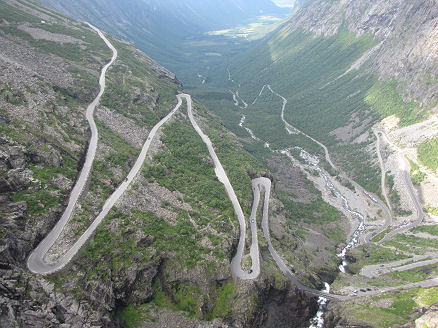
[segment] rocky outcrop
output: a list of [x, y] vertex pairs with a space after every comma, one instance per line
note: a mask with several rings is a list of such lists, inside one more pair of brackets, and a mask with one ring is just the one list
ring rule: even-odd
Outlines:
[[97, 326], [106, 327], [110, 327], [114, 326], [109, 317], [96, 315], [87, 302], [79, 302], [72, 296], [68, 296], [55, 290], [53, 284], [44, 281], [13, 265], [0, 264], [0, 327], [52, 327], [75, 328]]
[[403, 86], [400, 93], [408, 100], [414, 100], [419, 99], [423, 106], [435, 105], [438, 88], [436, 81], [438, 74], [438, 43], [435, 36], [438, 30], [438, 6], [435, 0], [415, 0], [411, 1], [397, 0], [375, 0], [359, 1], [351, 0], [343, 1], [317, 0], [311, 2], [296, 13], [289, 23], [290, 30], [303, 29], [320, 35], [331, 36], [345, 28], [359, 36], [369, 34], [376, 40], [376, 46], [358, 62], [359, 66], [366, 62], [368, 69], [389, 80], [396, 78]]
[[316, 303], [314, 297], [300, 291], [296, 288], [289, 288], [285, 286], [283, 288], [279, 289], [271, 287], [267, 291], [266, 298], [262, 308], [259, 320], [259, 327], [272, 328], [301, 328], [308, 327], [308, 323], [311, 318], [316, 312], [318, 308]]
[[415, 327], [418, 328], [426, 328], [424, 327], [430, 328], [434, 328], [438, 327], [438, 303], [436, 303], [430, 307], [420, 318], [415, 321]]
[[4, 178], [0, 179], [0, 192], [16, 192], [24, 190], [28, 188], [33, 182], [38, 182], [32, 177], [33, 173], [28, 169], [24, 169], [21, 168], [9, 170]]

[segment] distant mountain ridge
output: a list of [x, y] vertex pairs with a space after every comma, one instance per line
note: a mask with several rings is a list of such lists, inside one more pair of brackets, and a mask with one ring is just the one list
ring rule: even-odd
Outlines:
[[158, 27], [163, 28], [167, 24], [171, 24], [166, 30], [173, 30], [173, 35], [183, 35], [188, 32], [193, 33], [205, 32], [214, 29], [226, 28], [242, 22], [243, 20], [261, 15], [282, 14], [288, 14], [289, 9], [280, 8], [270, 0], [227, 0], [223, 1], [209, 0], [200, 1], [194, 0], [183, 1], [175, 0], [164, 1], [154, 0], [135, 0], [127, 2], [123, 2], [116, 0], [98, 0], [88, 1], [82, 0], [71, 2], [67, 2], [56, 0], [42, 0], [42, 2], [66, 14], [78, 19], [88, 18], [101, 20], [102, 24], [112, 25], [118, 21], [117, 27], [113, 26], [112, 28], [126, 28], [124, 26], [140, 24], [145, 27], [149, 27], [150, 32], [158, 30]]
[[430, 105], [435, 102], [438, 91], [438, 83], [430, 83], [430, 77], [438, 77], [438, 44], [436, 40], [438, 28], [438, 6], [435, 0], [421, 0], [405, 1], [401, 0], [339, 1], [318, 0], [309, 2], [307, 6], [298, 12], [288, 24], [290, 30], [304, 29], [318, 35], [333, 36], [343, 28], [360, 36], [368, 34], [373, 36], [378, 43], [374, 50], [367, 58], [363, 57], [363, 62], [367, 61], [371, 69], [387, 79], [394, 77], [401, 81], [405, 82], [404, 91], [410, 95], [410, 99], [420, 99], [426, 105]]
[[[218, 53], [218, 47], [222, 47], [228, 50], [235, 45], [234, 41], [221, 36], [215, 37], [206, 35], [207, 31], [220, 30], [245, 24], [261, 16], [271, 15], [278, 17], [286, 17], [291, 8], [280, 8], [270, 0], [226, 0], [222, 1], [212, 0], [199, 1], [195, 0], [182, 1], [176, 0], [161, 1], [157, 0], [133, 0], [129, 1], [107, 0], [84, 0], [72, 1], [50, 0], [40, 0], [45, 4], [69, 16], [82, 21], [87, 21], [104, 30], [131, 42], [139, 49], [146, 52], [152, 58], [176, 74], [183, 81], [196, 76], [196, 72], [192, 71], [193, 66], [199, 66], [215, 57], [205, 58], [205, 53]], [[183, 71], [189, 66], [188, 73]], [[205, 64], [206, 66], [215, 64]]]

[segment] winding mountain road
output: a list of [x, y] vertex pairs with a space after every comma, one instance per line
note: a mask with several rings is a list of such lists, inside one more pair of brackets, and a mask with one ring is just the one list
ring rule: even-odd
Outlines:
[[[240, 234], [239, 241], [235, 257], [231, 260], [231, 270], [236, 276], [242, 279], [254, 279], [259, 275], [260, 271], [259, 251], [257, 238], [252, 238], [252, 244], [250, 248], [250, 253], [252, 261], [252, 267], [250, 271], [245, 271], [241, 269], [241, 262], [243, 255], [245, 246], [246, 234], [246, 221], [241, 207], [234, 190], [223, 167], [216, 154], [211, 141], [208, 136], [204, 134], [194, 118], [192, 108], [192, 101], [190, 95], [184, 94], [178, 96], [180, 100], [182, 96], [186, 99], [187, 103], [188, 116], [192, 125], [207, 147], [210, 155], [213, 160], [215, 169], [215, 173], [220, 182], [224, 184], [225, 190], [231, 202], [239, 222], [240, 230]], [[257, 237], [257, 232], [253, 230], [252, 235]], [[251, 229], [253, 229], [255, 225], [251, 225]]]
[[103, 67], [100, 77], [99, 82], [101, 88], [99, 94], [88, 107], [86, 115], [92, 134], [88, 149], [84, 166], [70, 196], [68, 205], [61, 218], [52, 230], [40, 243], [33, 251], [30, 255], [27, 262], [28, 267], [31, 272], [44, 275], [52, 274], [64, 268], [80, 251], [87, 241], [91, 238], [98, 226], [128, 188], [137, 174], [140, 170], [143, 164], [152, 141], [158, 130], [163, 124], [167, 122], [180, 107], [182, 103], [182, 96], [178, 95], [178, 102], [174, 109], [154, 126], [151, 130], [133, 167], [128, 174], [126, 178], [105, 202], [101, 211], [85, 232], [81, 235], [71, 248], [62, 256], [56, 262], [50, 263], [45, 262], [44, 256], [53, 245], [60, 235], [71, 216], [79, 197], [83, 190], [88, 178], [95, 156], [98, 138], [98, 132], [93, 117], [94, 111], [105, 89], [105, 75], [108, 68], [117, 58], [117, 51], [101, 32], [101, 31], [90, 25], [99, 35], [113, 52], [112, 60]]
[[383, 225], [379, 227], [376, 231], [368, 234], [364, 237], [365, 243], [371, 242], [373, 237], [381, 233], [389, 228], [392, 222], [392, 214], [391, 203], [387, 194], [386, 189], [386, 172], [384, 168], [383, 159], [381, 153], [381, 144], [380, 135], [377, 131], [373, 129], [373, 133], [375, 134], [377, 140], [376, 147], [379, 164], [381, 171], [381, 187], [383, 195], [388, 206], [387, 206], [381, 201], [376, 199], [370, 195], [361, 187], [357, 185], [357, 187], [361, 189], [385, 214], [385, 221]]
[[[316, 296], [320, 296], [344, 301], [353, 298], [350, 296], [331, 294], [306, 286], [299, 281], [272, 245], [269, 229], [269, 206], [271, 182], [268, 178], [257, 178], [252, 180], [253, 200], [250, 218], [251, 238], [250, 254], [252, 265], [250, 270], [242, 270], [241, 264], [244, 253], [246, 237], [246, 220], [234, 190], [209, 138], [202, 130], [196, 121], [193, 113], [191, 96], [187, 94], [180, 94], [176, 96], [178, 101], [172, 111], [157, 123], [151, 130], [134, 165], [128, 174], [126, 178], [105, 202], [101, 211], [85, 232], [78, 239], [70, 249], [55, 262], [49, 263], [44, 260], [45, 255], [59, 237], [68, 221], [89, 177], [95, 156], [98, 139], [98, 132], [93, 116], [95, 110], [105, 89], [105, 76], [108, 68], [113, 64], [117, 57], [117, 51], [99, 29], [89, 25], [96, 31], [113, 53], [111, 60], [102, 69], [99, 80], [100, 90], [97, 96], [87, 108], [86, 116], [91, 132], [91, 137], [84, 166], [76, 183], [71, 193], [67, 207], [61, 218], [52, 230], [33, 251], [28, 259], [27, 264], [30, 271], [37, 274], [48, 275], [59, 271], [71, 262], [93, 235], [96, 229], [128, 188], [141, 169], [153, 139], [161, 126], [166, 123], [181, 106], [184, 98], [187, 104], [187, 113], [193, 127], [206, 145], [214, 164], [215, 174], [224, 187], [239, 221], [240, 235], [236, 253], [231, 262], [231, 270], [234, 275], [245, 280], [258, 278], [260, 271], [260, 260], [257, 229], [257, 211], [261, 198], [261, 189], [264, 189], [263, 212], [261, 224], [264, 237], [267, 242], [270, 254], [284, 275], [300, 289]], [[336, 169], [330, 158], [327, 147], [318, 141], [292, 126], [284, 118], [284, 111], [287, 104], [287, 99], [276, 93], [267, 85], [270, 91], [283, 99], [283, 104], [281, 117], [289, 133], [301, 133], [319, 145], [324, 149], [327, 162]], [[361, 292], [355, 297], [375, 295], [387, 291], [418, 286], [422, 287], [438, 285], [438, 278], [422, 282], [380, 290]], [[405, 176], [406, 182], [412, 189], [410, 189], [411, 197], [415, 198], [408, 171]], [[386, 207], [381, 204], [359, 186], [354, 184], [376, 203], [384, 208]], [[416, 207], [420, 217], [421, 208], [417, 200]], [[259, 95], [263, 92], [263, 88]]]
[[377, 142], [376, 141], [377, 154], [379, 163], [381, 170], [381, 186], [382, 192], [389, 209], [392, 211], [391, 204], [391, 203], [387, 194], [386, 187], [386, 172], [384, 168], [383, 159], [381, 153], [381, 143], [380, 132], [373, 129], [373, 132], [376, 138]]
[[422, 255], [416, 255], [412, 257], [388, 263], [367, 265], [362, 268], [360, 272], [361, 275], [371, 278], [377, 277], [381, 275], [396, 271], [404, 271], [419, 267], [421, 267], [432, 264], [438, 263], [438, 252], [431, 253]]
[[[347, 296], [343, 295], [331, 294], [305, 286], [297, 279], [275, 250], [270, 239], [269, 230], [267, 208], [263, 212], [262, 228], [264, 236], [268, 243], [268, 248], [273, 258], [284, 275], [300, 289], [314, 295], [344, 301], [354, 298], [376, 295], [386, 291], [391, 291], [408, 288], [421, 287], [431, 287], [438, 285], [438, 279], [431, 279], [426, 281], [388, 288], [383, 290], [359, 291], [354, 295]], [[337, 168], [331, 160], [330, 155], [326, 146], [317, 140], [297, 129], [285, 120], [284, 115], [285, 108], [287, 104], [287, 99], [274, 91], [270, 85], [264, 85], [257, 96], [251, 104], [254, 105], [266, 87], [274, 94], [281, 98], [283, 102], [281, 113], [281, 118], [285, 126], [286, 131], [290, 134], [300, 133], [316, 143], [323, 148], [327, 162], [336, 170]], [[390, 209], [382, 202], [359, 185], [353, 180], [345, 176], [354, 186], [357, 190], [361, 192], [385, 213], [385, 223], [374, 232], [364, 237], [364, 242], [368, 244], [373, 236], [387, 229], [392, 222], [392, 217]], [[413, 186], [407, 171], [405, 169], [405, 181], [416, 207], [418, 215], [418, 219], [411, 226], [407, 226], [396, 230], [388, 236], [388, 238], [393, 235], [409, 229], [419, 224], [423, 219], [421, 207], [414, 194]], [[265, 207], [269, 200], [270, 182], [255, 179], [253, 182], [254, 202], [259, 201], [258, 188], [254, 190], [254, 184], [261, 185], [265, 188]], [[400, 270], [406, 270], [410, 268], [437, 262], [437, 260], [429, 260], [419, 264], [413, 263], [405, 266]], [[379, 161], [383, 168], [383, 162], [380, 151], [380, 137], [376, 135], [378, 144], [377, 145]], [[383, 176], [381, 183], [384, 187], [385, 181]]]
[[393, 230], [384, 236], [378, 243], [382, 243], [390, 239], [397, 234], [407, 231], [421, 224], [424, 220], [424, 215], [422, 207], [415, 192], [415, 190], [409, 172], [410, 168], [410, 164], [406, 158], [405, 158], [403, 150], [399, 148], [395, 145], [390, 142], [384, 133], [381, 134], [386, 143], [392, 146], [397, 151], [400, 158], [400, 162], [403, 163], [400, 168], [403, 172], [403, 176], [406, 188], [413, 203], [415, 207], [417, 217], [415, 221], [408, 225], [403, 226]]
[[88, 180], [95, 156], [98, 139], [98, 131], [93, 117], [95, 108], [98, 104], [105, 89], [105, 78], [107, 69], [113, 64], [117, 57], [117, 51], [100, 30], [88, 23], [91, 28], [96, 31], [113, 53], [112, 58], [102, 69], [99, 80], [100, 90], [97, 96], [88, 107], [86, 111], [86, 118], [90, 127], [91, 135], [85, 161], [79, 177], [70, 195], [67, 207], [60, 219], [51, 231], [40, 243], [33, 251], [28, 259], [27, 264], [30, 271], [34, 273], [48, 274], [59, 270], [64, 267], [79, 250], [83, 246], [76, 243], [57, 263], [48, 264], [43, 261], [44, 256], [54, 243], [61, 233], [71, 216], [74, 208]]
[[[378, 207], [385, 213], [385, 221], [383, 225], [376, 231], [374, 233], [364, 237], [364, 241], [365, 243], [369, 242], [374, 235], [384, 231], [389, 227], [392, 221], [392, 217], [390, 209], [381, 201], [377, 198], [369, 193], [361, 186], [342, 172], [341, 171], [340, 176], [348, 180], [356, 189], [362, 193], [374, 203]], [[324, 144], [300, 130], [295, 127], [288, 122], [284, 119], [284, 114], [287, 103], [287, 99], [281, 95], [274, 91], [270, 85], [266, 85], [271, 92], [275, 95], [281, 98], [283, 102], [281, 113], [281, 119], [285, 125], [286, 131], [290, 134], [294, 134], [299, 133], [303, 135], [317, 144], [324, 150], [326, 160], [334, 170], [338, 170], [337, 166], [332, 162], [328, 148]], [[265, 86], [263, 86], [262, 90], [259, 95], [260, 96]]]

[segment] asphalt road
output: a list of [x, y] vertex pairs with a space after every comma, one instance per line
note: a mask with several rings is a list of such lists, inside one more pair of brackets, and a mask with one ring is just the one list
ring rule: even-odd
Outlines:
[[[117, 51], [98, 29], [90, 25], [99, 35], [113, 52], [112, 60], [103, 67], [99, 80], [100, 88], [99, 94], [87, 108], [86, 116], [90, 126], [91, 136], [84, 166], [70, 196], [68, 205], [60, 220], [29, 256], [27, 264], [30, 271], [36, 273], [45, 275], [59, 271], [67, 265], [93, 235], [98, 226], [127, 189], [142, 167], [151, 143], [159, 128], [170, 119], [180, 107], [184, 98], [187, 103], [187, 109], [190, 122], [207, 147], [214, 164], [216, 176], [223, 185], [239, 221], [240, 235], [236, 254], [231, 262], [231, 269], [234, 275], [242, 279], [255, 279], [260, 273], [260, 260], [256, 220], [258, 207], [260, 200], [260, 189], [264, 188], [264, 198], [263, 213], [261, 225], [271, 255], [284, 275], [300, 289], [314, 295], [345, 301], [354, 297], [377, 295], [383, 292], [405, 288], [437, 286], [438, 279], [433, 279], [417, 283], [379, 290], [359, 292], [357, 296], [348, 296], [325, 293], [313, 288], [307, 287], [298, 280], [276, 251], [272, 244], [269, 229], [269, 205], [271, 182], [268, 178], [257, 178], [252, 180], [252, 186], [254, 198], [250, 218], [250, 223], [252, 242], [250, 249], [252, 264], [251, 270], [242, 270], [241, 263], [245, 247], [246, 233], [246, 220], [233, 188], [208, 136], [204, 134], [195, 119], [193, 113], [191, 96], [187, 94], [177, 94], [178, 103], [171, 112], [152, 128], [133, 167], [127, 177], [106, 201], [100, 213], [88, 228], [68, 251], [54, 263], [45, 263], [44, 257], [61, 233], [69, 219], [88, 178], [94, 160], [98, 138], [98, 132], [93, 117], [94, 111], [105, 89], [105, 75], [108, 68], [117, 59]], [[407, 170], [405, 170], [405, 181], [417, 209], [418, 218], [415, 224], [420, 223], [423, 219], [421, 206], [414, 194], [414, 190]], [[302, 133], [284, 120], [284, 110], [287, 102], [285, 98], [275, 93], [268, 84], [270, 91], [283, 99], [282, 118], [289, 132], [296, 131]], [[321, 146], [325, 150], [327, 160], [333, 168], [337, 168], [331, 162], [327, 147], [304, 133], [303, 134]], [[364, 190], [357, 185], [361, 190], [377, 204], [389, 212], [387, 208], [381, 204]]]
[[[204, 134], [194, 118], [192, 108], [192, 101], [190, 95], [182, 94], [177, 96], [186, 98], [187, 104], [188, 116], [193, 127], [200, 136], [207, 147], [210, 155], [213, 160], [215, 169], [215, 173], [220, 182], [224, 184], [225, 190], [231, 202], [239, 222], [240, 230], [240, 234], [239, 241], [236, 253], [231, 262], [231, 270], [236, 276], [242, 279], [254, 279], [260, 274], [260, 265], [257, 233], [255, 224], [251, 224], [252, 234], [252, 244], [250, 248], [250, 254], [252, 261], [251, 271], [244, 271], [241, 267], [241, 262], [244, 252], [246, 236], [246, 221], [241, 207], [234, 190], [222, 165], [216, 154], [211, 141], [208, 136]], [[253, 205], [252, 215], [255, 214]]]
[[395, 271], [404, 271], [419, 267], [425, 266], [430, 264], [434, 264], [438, 262], [438, 252], [434, 252], [436, 253], [432, 253], [421, 255], [416, 255], [410, 258], [400, 260], [389, 263], [368, 265], [363, 267], [360, 272], [361, 275], [365, 276], [370, 278], [377, 277], [384, 274]]
[[[370, 241], [373, 236], [387, 229], [390, 225], [392, 221], [392, 217], [391, 212], [385, 204], [379, 200], [376, 196], [369, 193], [363, 188], [353, 180], [341, 172], [340, 175], [354, 185], [355, 188], [361, 192], [368, 198], [378, 207], [384, 211], [385, 217], [385, 221], [384, 225], [380, 227], [377, 231], [364, 237], [364, 240], [366, 243]], [[286, 129], [290, 134], [295, 133], [300, 133], [302, 134], [323, 148], [325, 155], [326, 160], [334, 170], [338, 169], [332, 161], [327, 147], [323, 144], [317, 140], [300, 130], [296, 128], [286, 121], [284, 117], [284, 113], [287, 103], [287, 99], [274, 91], [270, 85], [266, 85], [271, 92], [282, 99], [283, 103], [281, 113], [281, 119], [285, 125]], [[265, 86], [264, 85], [256, 99], [260, 96]]]
[[[117, 51], [102, 33], [102, 32], [90, 24], [88, 24], [91, 28], [95, 30], [113, 52], [112, 59], [102, 69], [99, 80], [100, 90], [96, 97], [86, 110], [86, 118], [90, 127], [91, 135], [87, 152], [86, 159], [78, 179], [70, 195], [67, 207], [60, 219], [51, 231], [34, 250], [29, 257], [27, 263], [28, 267], [31, 272], [44, 274], [51, 273], [60, 269], [66, 265], [70, 260], [66, 258], [67, 254], [56, 263], [52, 264], [48, 264], [44, 262], [43, 257], [51, 247], [59, 236], [70, 218], [73, 210], [88, 180], [95, 156], [98, 139], [98, 131], [93, 117], [95, 108], [99, 102], [102, 95], [105, 89], [105, 77], [107, 69], [113, 64], [117, 57]], [[78, 249], [72, 251], [74, 256]]]
[[415, 193], [415, 190], [411, 180], [409, 172], [410, 168], [410, 164], [406, 158], [405, 158], [403, 150], [402, 150], [391, 143], [389, 141], [383, 132], [382, 135], [386, 142], [395, 148], [398, 153], [403, 164], [402, 168], [405, 185], [411, 199], [416, 209], [417, 217], [415, 221], [408, 225], [403, 226], [393, 230], [386, 235], [378, 243], [382, 243], [385, 241], [390, 239], [397, 234], [404, 232], [417, 226], [424, 221], [424, 215], [422, 207]]

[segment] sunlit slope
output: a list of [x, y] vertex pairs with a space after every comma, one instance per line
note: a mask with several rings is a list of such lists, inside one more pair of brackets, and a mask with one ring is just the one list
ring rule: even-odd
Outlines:
[[[230, 70], [234, 78], [241, 86], [239, 94], [250, 102], [259, 92], [263, 85], [269, 84], [279, 93], [289, 100], [285, 112], [285, 119], [293, 125], [325, 143], [337, 153], [337, 162], [358, 177], [362, 184], [377, 192], [378, 187], [374, 180], [377, 175], [376, 171], [371, 169], [371, 157], [363, 153], [363, 149], [371, 143], [373, 137], [364, 133], [378, 120], [395, 113], [401, 118], [400, 125], [408, 125], [421, 120], [414, 113], [422, 111], [417, 104], [404, 102], [397, 91], [396, 81], [382, 82], [378, 81], [378, 76], [366, 69], [351, 69], [354, 64], [378, 43], [371, 35], [365, 34], [359, 37], [343, 29], [332, 36], [320, 36], [298, 29], [291, 32], [286, 25], [272, 37], [239, 57], [231, 66]], [[278, 126], [270, 124], [261, 124], [265, 118], [271, 115], [274, 109], [266, 105], [262, 112], [256, 111], [252, 120], [258, 122], [265, 135], [272, 134], [272, 142], [278, 134]], [[338, 129], [346, 126], [351, 133], [344, 134]]]
[[237, 80], [243, 84], [240, 93], [244, 98], [251, 98], [265, 84], [271, 84], [274, 89], [288, 99], [288, 105], [285, 115], [295, 125], [317, 136], [326, 139], [328, 133], [343, 123], [347, 123], [352, 113], [364, 110], [368, 107], [365, 101], [367, 91], [375, 81], [366, 75], [358, 76], [357, 71], [339, 78], [364, 52], [375, 44], [374, 40], [369, 36], [358, 38], [351, 34], [344, 31], [332, 37], [315, 37], [310, 33], [298, 30], [290, 33], [284, 27], [270, 40], [260, 45], [256, 51], [252, 51], [241, 57], [232, 67], [232, 71]]
[[222, 36], [208, 36], [206, 32], [227, 29], [238, 26], [242, 26], [255, 21], [258, 16], [286, 17], [291, 8], [281, 8], [277, 6], [270, 0], [191, 0], [187, 1], [173, 0], [133, 0], [129, 1], [109, 0], [82, 0], [72, 1], [50, 0], [40, 0], [44, 3], [71, 17], [92, 23], [102, 29], [134, 43], [137, 48], [148, 53], [149, 56], [173, 72], [185, 83], [192, 78], [196, 81], [196, 73], [202, 72], [203, 66], [214, 66], [223, 59], [219, 56], [209, 56], [208, 54], [220, 51], [220, 55], [228, 57], [234, 54], [238, 49], [236, 41]]

